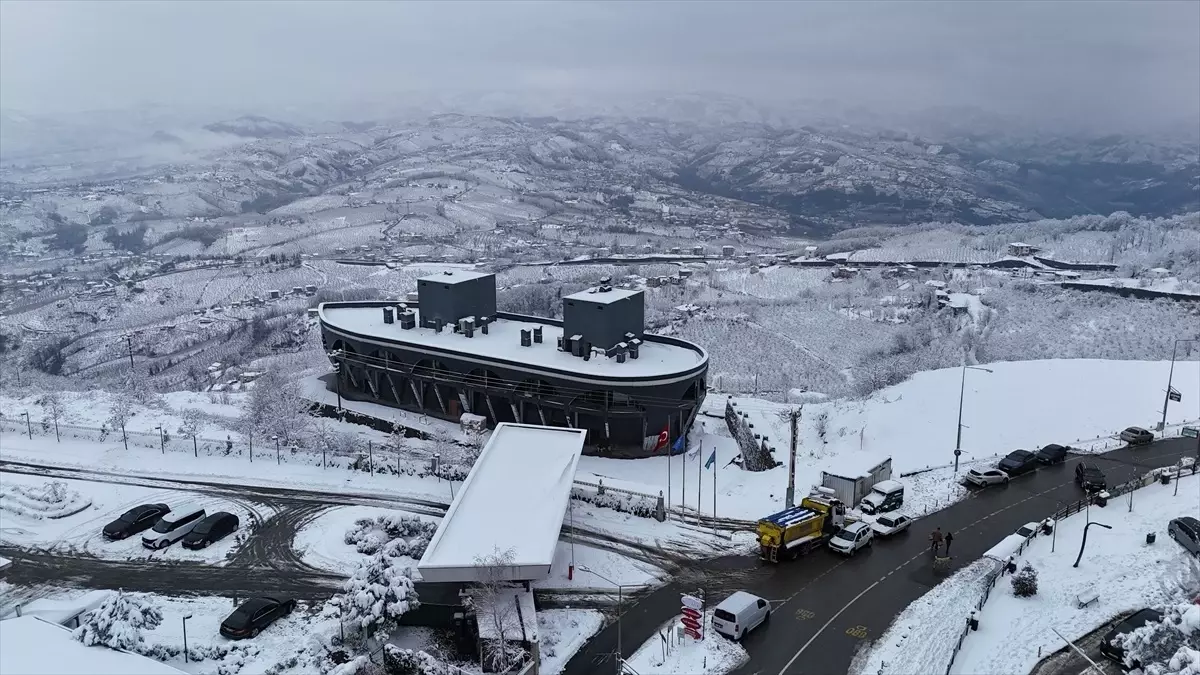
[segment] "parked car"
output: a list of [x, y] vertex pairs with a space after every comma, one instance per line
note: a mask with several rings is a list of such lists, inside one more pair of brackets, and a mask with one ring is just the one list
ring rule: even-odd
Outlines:
[[[1163, 614], [1157, 610], [1146, 608], [1135, 613], [1123, 620], [1111, 629], [1102, 639], [1099, 646], [1100, 653], [1125, 668], [1124, 658], [1125, 654], [1122, 647], [1113, 644], [1113, 640], [1118, 636], [1130, 633], [1150, 623], [1161, 621]], [[1136, 668], [1140, 668], [1140, 664], [1130, 664]]]
[[898, 481], [892, 480], [885, 480], [877, 483], [873, 486], [871, 492], [862, 499], [858, 508], [865, 513], [870, 514], [888, 512], [900, 507], [903, 503], [904, 495], [904, 485]]
[[1005, 484], [1009, 482], [1009, 475], [1001, 469], [987, 469], [983, 470], [975, 469], [970, 469], [965, 476], [965, 480], [979, 487], [986, 487], [990, 485]]
[[219, 631], [222, 636], [232, 639], [254, 638], [275, 621], [291, 613], [296, 605], [295, 600], [270, 597], [255, 597], [244, 602], [222, 622]]
[[1106, 489], [1106, 478], [1103, 472], [1094, 464], [1086, 462], [1082, 462], [1076, 465], [1075, 472], [1075, 481], [1077, 485], [1089, 493], [1102, 491]]
[[194, 506], [186, 506], [165, 515], [157, 521], [151, 531], [144, 534], [142, 540], [143, 546], [152, 549], [164, 548], [184, 537], [201, 521], [206, 517], [204, 509]]
[[717, 605], [713, 612], [712, 624], [714, 631], [734, 640], [740, 640], [747, 633], [768, 620], [771, 612], [770, 604], [767, 600], [744, 591], [737, 591]]
[[1058, 464], [1064, 462], [1070, 448], [1057, 444], [1049, 444], [1037, 451], [1036, 456], [1038, 461], [1046, 465]]
[[997, 468], [1004, 471], [1009, 477], [1019, 475], [1033, 471], [1037, 468], [1038, 460], [1035, 454], [1026, 450], [1017, 450], [1010, 453], [998, 463]]
[[1149, 431], [1143, 428], [1137, 427], [1130, 427], [1121, 432], [1120, 436], [1120, 440], [1130, 445], [1148, 444], [1153, 441], [1153, 434]]
[[859, 550], [872, 545], [873, 535], [873, 530], [867, 523], [860, 521], [846, 525], [836, 533], [829, 541], [829, 547], [836, 552], [852, 556]]
[[1197, 518], [1188, 516], [1172, 519], [1168, 526], [1168, 534], [1187, 551], [1200, 559], [1200, 522]]
[[154, 504], [143, 504], [128, 510], [119, 517], [103, 527], [102, 533], [105, 538], [111, 540], [121, 540], [142, 532], [151, 527], [162, 517], [171, 511], [166, 504], [156, 503]]
[[218, 512], [208, 516], [201, 521], [188, 533], [182, 538], [181, 545], [186, 548], [193, 549], [202, 549], [221, 539], [235, 531], [239, 525], [239, 519], [233, 514], [226, 512]]
[[912, 522], [911, 518], [902, 514], [885, 514], [879, 516], [871, 526], [872, 529], [876, 535], [885, 537], [894, 535], [907, 530]]

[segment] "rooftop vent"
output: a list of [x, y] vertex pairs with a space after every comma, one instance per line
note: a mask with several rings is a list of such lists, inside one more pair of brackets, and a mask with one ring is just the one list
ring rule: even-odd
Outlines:
[[612, 290], [612, 286], [610, 285], [605, 284], [600, 286], [599, 285], [598, 291], [603, 293], [604, 292], [608, 292]]
[[520, 342], [521, 346], [526, 347], [531, 347], [531, 331], [528, 329], [520, 329]]
[[616, 353], [616, 359], [617, 363], [624, 363], [626, 360], [626, 353], [623, 351]]
[[416, 317], [413, 312], [406, 310], [400, 314], [400, 325], [401, 329], [408, 330], [413, 329], [416, 324]]
[[450, 270], [445, 270], [444, 272], [443, 270], [443, 275], [448, 276], [452, 276], [453, 274], [454, 273]]
[[630, 339], [628, 352], [631, 359], [635, 359], [639, 358], [640, 348], [641, 343], [643, 342], [639, 339], [635, 338], [631, 340]]
[[482, 334], [487, 335], [489, 332], [489, 324], [485, 322], [480, 324], [480, 329], [482, 333]]
[[434, 329], [436, 333], [440, 333], [444, 327], [445, 323], [442, 319], [439, 318], [434, 321]]
[[532, 334], [533, 342], [539, 344], [543, 342], [543, 329], [540, 325], [532, 329]]
[[573, 356], [582, 357], [583, 340], [582, 335], [574, 335], [570, 337], [570, 350]]
[[383, 320], [385, 324], [390, 324], [394, 323], [394, 315], [393, 308], [389, 307], [383, 307]]
[[607, 285], [611, 284], [612, 279], [611, 276], [605, 276], [600, 279], [600, 284], [603, 285]]

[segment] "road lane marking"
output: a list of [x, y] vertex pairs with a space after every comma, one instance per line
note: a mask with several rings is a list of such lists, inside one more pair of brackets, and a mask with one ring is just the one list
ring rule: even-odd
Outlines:
[[815, 616], [815, 612], [805, 609], [801, 608], [795, 612], [795, 617], [801, 620], [807, 620], [811, 619]]
[[788, 669], [812, 643], [819, 637], [821, 633], [847, 609], [855, 602], [868, 592], [881, 583], [876, 581], [862, 591], [848, 602], [831, 617], [795, 654], [780, 671], [778, 675], [784, 675]]
[[850, 628], [846, 629], [845, 633], [850, 636], [859, 639], [864, 639], [868, 635], [868, 631], [866, 627], [861, 625], [857, 625]]

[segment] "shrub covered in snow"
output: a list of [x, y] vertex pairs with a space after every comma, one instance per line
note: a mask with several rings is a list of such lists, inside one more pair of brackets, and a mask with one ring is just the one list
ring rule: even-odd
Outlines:
[[343, 594], [334, 597], [330, 602], [341, 610], [342, 619], [369, 638], [387, 634], [394, 630], [400, 616], [420, 605], [409, 568], [399, 566], [394, 559], [381, 552], [359, 565], [353, 575], [343, 585]]
[[1037, 572], [1029, 563], [1025, 563], [1021, 570], [1014, 575], [1011, 580], [1014, 595], [1018, 597], [1030, 597], [1036, 595], [1038, 591], [1038, 577]]
[[60, 481], [51, 481], [39, 486], [29, 486], [18, 484], [8, 484], [0, 485], [0, 510], [33, 519], [60, 518], [76, 514], [91, 505], [91, 501], [80, 496], [78, 492], [68, 489], [67, 485]]
[[1140, 667], [1146, 675], [1200, 675], [1200, 605], [1188, 604], [1179, 604], [1167, 607], [1161, 621], [1147, 624], [1131, 632], [1117, 637], [1115, 642], [1125, 650], [1125, 665], [1132, 667]]
[[399, 648], [394, 645], [389, 644], [384, 647], [383, 660], [384, 672], [388, 675], [458, 675], [463, 671], [456, 667], [445, 663], [424, 651], [417, 651]]
[[116, 649], [134, 651], [138, 650], [144, 641], [143, 631], [155, 629], [161, 624], [163, 617], [160, 609], [142, 598], [119, 591], [110, 596], [96, 608], [84, 614], [79, 627], [74, 630], [73, 637], [88, 646], [101, 645]]
[[374, 555], [381, 552], [388, 557], [406, 557], [420, 559], [436, 531], [437, 525], [414, 516], [403, 514], [387, 514], [373, 518], [364, 518], [357, 520], [354, 526], [345, 533], [344, 542], [349, 545], [353, 545], [359, 553]]

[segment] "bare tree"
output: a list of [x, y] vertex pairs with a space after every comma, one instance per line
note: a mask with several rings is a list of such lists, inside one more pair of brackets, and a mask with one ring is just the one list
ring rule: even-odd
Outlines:
[[56, 437], [56, 441], [60, 440], [59, 424], [59, 420], [65, 412], [65, 404], [60, 393], [55, 390], [46, 394], [42, 399], [42, 405], [47, 415], [52, 419], [55, 429]]
[[126, 450], [128, 450], [128, 443], [126, 431], [126, 425], [133, 415], [132, 404], [130, 400], [122, 394], [118, 393], [114, 397], [109, 409], [108, 424], [115, 428], [119, 427], [122, 433], [123, 442]]
[[283, 445], [289, 444], [304, 432], [311, 423], [308, 411], [312, 404], [300, 396], [294, 384], [287, 381], [275, 371], [271, 371], [256, 380], [241, 420], [241, 430], [248, 435], [264, 437], [276, 436]]
[[481, 631], [492, 636], [484, 640], [485, 649], [482, 658], [488, 667], [497, 672], [505, 672], [520, 660], [525, 651], [510, 643], [508, 639], [522, 634], [521, 619], [518, 615], [515, 599], [518, 587], [511, 582], [510, 577], [515, 558], [515, 551], [511, 548], [503, 550], [496, 547], [491, 554], [475, 557], [474, 564], [480, 571], [480, 581], [472, 588], [470, 597], [481, 626]]
[[197, 435], [203, 423], [203, 417], [199, 410], [189, 408], [182, 412], [182, 416], [181, 423], [178, 429], [179, 434], [193, 438], [194, 454], [198, 455]]

